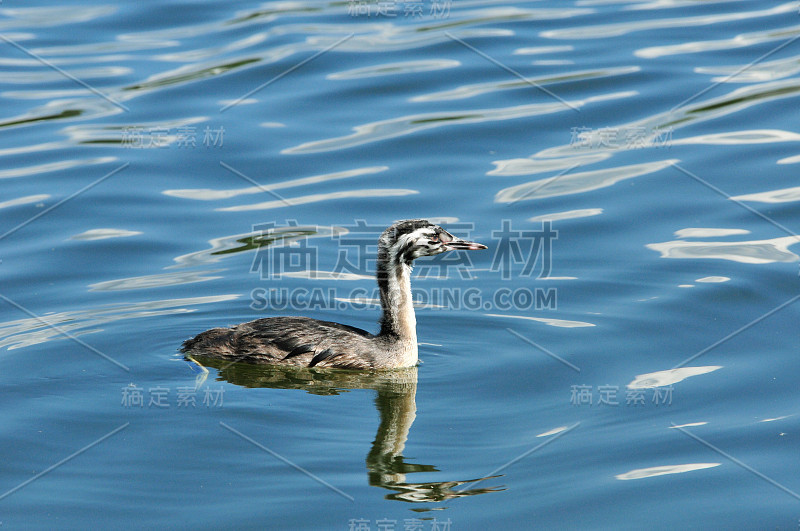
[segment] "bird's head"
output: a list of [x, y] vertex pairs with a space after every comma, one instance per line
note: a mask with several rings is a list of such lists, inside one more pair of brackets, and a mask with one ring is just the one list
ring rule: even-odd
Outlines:
[[385, 259], [392, 263], [402, 263], [410, 266], [414, 259], [424, 256], [431, 256], [452, 250], [473, 250], [488, 249], [485, 245], [461, 239], [454, 236], [441, 227], [423, 219], [398, 221], [385, 230], [379, 238], [379, 253], [386, 253]]

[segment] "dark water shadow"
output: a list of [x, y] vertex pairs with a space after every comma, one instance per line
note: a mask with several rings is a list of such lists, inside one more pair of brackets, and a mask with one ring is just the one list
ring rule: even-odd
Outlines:
[[457, 487], [499, 477], [493, 476], [464, 480], [413, 483], [406, 480], [406, 475], [419, 472], [440, 472], [434, 465], [409, 463], [403, 453], [410, 429], [416, 417], [417, 367], [386, 371], [354, 371], [254, 365], [228, 362], [210, 358], [195, 357], [191, 359], [204, 367], [218, 370], [217, 379], [247, 388], [298, 389], [312, 394], [333, 396], [356, 389], [371, 389], [376, 391], [375, 403], [380, 417], [380, 423], [370, 451], [366, 456], [367, 476], [369, 485], [395, 491], [384, 498], [415, 503], [444, 501], [449, 499], [505, 490], [503, 487], [467, 488], [458, 491]]

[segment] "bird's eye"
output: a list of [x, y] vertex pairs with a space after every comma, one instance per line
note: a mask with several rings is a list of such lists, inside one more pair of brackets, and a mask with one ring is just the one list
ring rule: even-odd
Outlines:
[[433, 243], [439, 243], [440, 241], [439, 236], [437, 235], [432, 235], [429, 239], [430, 242]]

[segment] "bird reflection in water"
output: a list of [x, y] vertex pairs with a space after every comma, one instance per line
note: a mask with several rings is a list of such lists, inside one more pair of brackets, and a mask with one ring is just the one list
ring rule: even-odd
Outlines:
[[380, 417], [380, 423], [370, 451], [366, 458], [369, 485], [396, 491], [386, 495], [387, 499], [418, 503], [423, 502], [441, 502], [449, 499], [505, 490], [501, 487], [470, 488], [458, 489], [461, 485], [469, 485], [500, 476], [491, 476], [466, 480], [416, 483], [406, 481], [406, 475], [417, 472], [440, 472], [435, 466], [406, 462], [403, 453], [410, 429], [416, 417], [417, 367], [383, 371], [352, 371], [282, 366], [256, 365], [195, 356], [186, 358], [203, 367], [218, 369], [218, 379], [240, 386], [253, 388], [300, 389], [316, 395], [335, 395], [355, 389], [372, 389], [377, 392], [375, 401]]

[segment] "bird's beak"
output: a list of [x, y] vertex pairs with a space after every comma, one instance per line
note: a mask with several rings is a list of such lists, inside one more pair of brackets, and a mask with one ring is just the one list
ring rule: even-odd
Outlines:
[[445, 246], [448, 250], [478, 250], [487, 249], [487, 246], [479, 243], [468, 241], [456, 238], [451, 241], [446, 243]]

